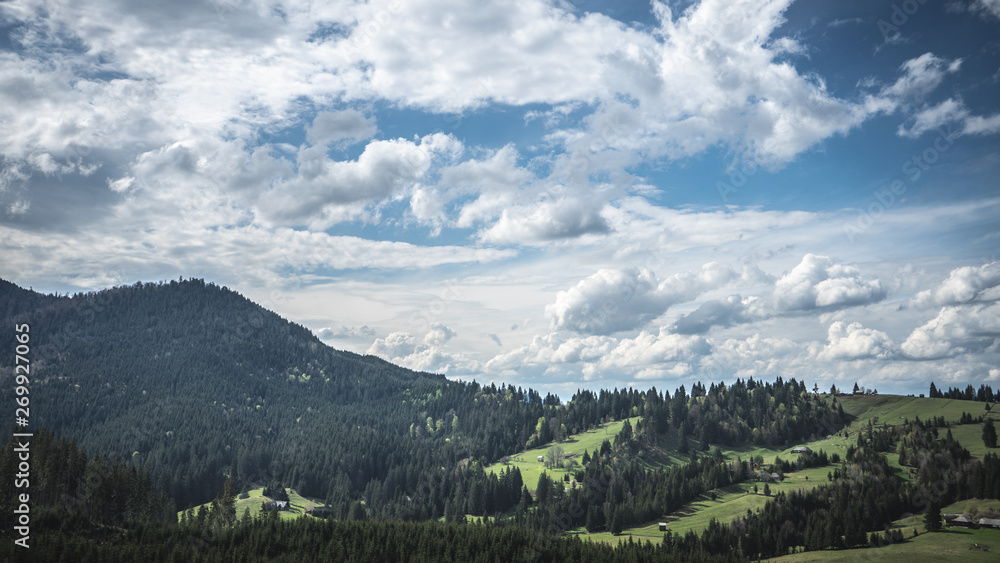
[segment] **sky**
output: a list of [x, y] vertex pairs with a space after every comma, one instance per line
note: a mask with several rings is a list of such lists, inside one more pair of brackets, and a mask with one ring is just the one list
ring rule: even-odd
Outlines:
[[226, 286], [311, 330], [329, 345], [457, 379], [528, 386], [569, 398], [576, 389], [675, 387], [698, 382], [794, 378], [822, 388], [859, 386], [885, 393], [925, 393], [931, 380], [941, 387], [1000, 382], [1000, 0], [876, 1], [709, 0], [667, 2], [378, 0], [360, 3], [301, 0], [4, 0], [0, 2], [0, 277], [42, 292], [62, 294], [194, 276]]

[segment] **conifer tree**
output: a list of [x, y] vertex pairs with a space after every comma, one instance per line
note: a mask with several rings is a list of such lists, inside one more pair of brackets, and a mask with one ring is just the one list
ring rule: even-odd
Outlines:
[[987, 419], [983, 428], [982, 437], [984, 444], [987, 448], [996, 448], [998, 439], [996, 429], [992, 420], [993, 419]]
[[931, 501], [925, 515], [924, 521], [927, 531], [932, 532], [939, 532], [942, 528], [942, 520], [940, 506], [936, 501]]

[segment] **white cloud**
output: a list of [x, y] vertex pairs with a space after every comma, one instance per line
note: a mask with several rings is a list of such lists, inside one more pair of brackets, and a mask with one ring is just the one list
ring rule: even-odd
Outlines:
[[496, 244], [534, 244], [547, 243], [555, 240], [577, 238], [587, 235], [606, 234], [610, 230], [601, 212], [601, 203], [574, 197], [566, 197], [555, 200], [541, 202], [535, 205], [526, 205], [503, 210], [495, 224], [480, 233], [479, 238], [484, 242]]
[[[670, 330], [680, 334], [704, 334], [712, 329], [759, 321], [778, 316], [789, 316], [818, 311], [824, 312], [876, 303], [886, 298], [888, 292], [880, 280], [863, 278], [855, 266], [835, 263], [830, 257], [808, 254], [791, 271], [775, 280], [770, 295], [746, 296], [734, 295], [726, 298], [706, 301], [691, 313], [681, 316], [671, 325]], [[770, 281], [751, 269], [744, 278], [760, 281]]]
[[687, 361], [694, 361], [710, 352], [710, 345], [702, 336], [673, 334], [661, 329], [657, 335], [644, 331], [634, 338], [621, 340], [617, 346], [605, 357], [601, 361], [601, 367], [637, 370], [647, 366], [670, 362]]
[[772, 337], [762, 337], [758, 332], [744, 339], [734, 338], [727, 339], [713, 346], [711, 356], [702, 359], [701, 372], [707, 374], [709, 380], [713, 380], [732, 377], [752, 377], [756, 378], [778, 376], [786, 377], [797, 372], [801, 364], [797, 358], [803, 355], [804, 346], [788, 338]]
[[978, 267], [968, 266], [957, 268], [951, 271], [948, 278], [935, 288], [925, 290], [920, 292], [913, 298], [912, 303], [920, 307], [952, 305], [967, 303], [977, 300], [995, 300], [1000, 299], [1000, 293], [997, 289], [1000, 284], [1000, 261], [995, 261]]
[[933, 359], [957, 356], [973, 352], [981, 352], [996, 345], [1000, 334], [1000, 302], [943, 307], [935, 318], [914, 330], [901, 345], [902, 352], [914, 359]]
[[339, 328], [325, 327], [314, 331], [317, 337], [325, 341], [348, 340], [373, 340], [376, 336], [376, 331], [368, 326], [356, 327], [350, 327], [342, 325]]
[[664, 313], [670, 306], [688, 301], [707, 291], [722, 286], [738, 276], [733, 270], [718, 263], [705, 264], [699, 271], [678, 273], [659, 281], [654, 273], [647, 269], [601, 270], [585, 279], [569, 290], [559, 292], [554, 303], [546, 306], [545, 314], [555, 329], [568, 329], [587, 334], [608, 334], [621, 331], [639, 329]]
[[406, 332], [400, 331], [395, 331], [383, 338], [376, 339], [365, 353], [390, 359], [404, 357], [414, 353], [417, 346], [417, 342], [414, 336]]
[[918, 57], [908, 60], [901, 65], [903, 75], [890, 87], [883, 89], [882, 95], [902, 100], [921, 99], [939, 86], [947, 74], [957, 72], [962, 64], [962, 59], [956, 59], [950, 62], [929, 52]]
[[367, 139], [373, 136], [377, 130], [374, 121], [355, 109], [349, 109], [334, 112], [322, 111], [317, 113], [312, 124], [306, 131], [306, 139], [310, 144], [324, 146], [342, 141], [359, 141]]
[[818, 355], [822, 359], [830, 361], [839, 360], [878, 359], [885, 359], [895, 355], [896, 347], [886, 333], [873, 329], [864, 328], [861, 323], [855, 322], [848, 324], [840, 320], [831, 324], [828, 330], [828, 343]]
[[262, 194], [257, 206], [257, 214], [270, 223], [288, 225], [311, 225], [315, 228], [322, 228], [336, 222], [336, 210], [341, 206], [382, 200], [390, 197], [420, 180], [431, 166], [433, 159], [440, 155], [448, 157], [461, 150], [461, 144], [452, 137], [438, 133], [422, 137], [418, 143], [402, 139], [370, 141], [356, 161], [334, 161], [328, 158], [326, 145], [316, 145], [300, 148], [297, 159], [297, 175], [276, 185]]
[[458, 335], [456, 332], [440, 322], [434, 322], [430, 327], [423, 339], [424, 344], [431, 346], [439, 346], [447, 342]]
[[[709, 352], [710, 346], [703, 337], [670, 334], [661, 330], [656, 334], [642, 330], [635, 338], [619, 339], [607, 336], [567, 337], [557, 332], [535, 337], [530, 344], [496, 356], [484, 364], [484, 372], [489, 373], [513, 375], [535, 374], [562, 377], [583, 374], [586, 379], [609, 377], [629, 377], [642, 373], [647, 379], [656, 370], [690, 369], [690, 364]], [[677, 368], [684, 363], [687, 368]]]
[[995, 18], [1000, 19], [1000, 0], [974, 0], [970, 8], [971, 10], [981, 12], [979, 13], [987, 14]]
[[824, 308], [831, 309], [869, 304], [880, 301], [886, 297], [887, 291], [879, 279], [870, 280], [862, 278], [857, 267], [835, 263], [830, 257], [807, 254], [798, 265], [787, 274], [777, 280], [771, 304], [777, 312], [805, 311]]
[[714, 327], [722, 328], [753, 321], [747, 314], [756, 299], [755, 297], [742, 298], [738, 295], [733, 295], [721, 300], [711, 300], [704, 303], [691, 313], [680, 316], [670, 328], [671, 331], [680, 334], [704, 334]]
[[480, 373], [482, 368], [479, 362], [460, 353], [453, 353], [442, 350], [440, 346], [455, 335], [453, 331], [438, 323], [426, 334], [421, 343], [414, 335], [401, 331], [393, 332], [383, 338], [376, 339], [365, 353], [378, 356], [398, 365], [417, 371], [436, 373], [446, 373], [462, 375]]
[[981, 135], [994, 134], [1000, 132], [1000, 113], [987, 116], [972, 115], [961, 99], [949, 98], [936, 105], [928, 107], [915, 114], [910, 125], [901, 125], [898, 131], [901, 136], [912, 138], [917, 138], [929, 131], [948, 126], [954, 126], [954, 131], [949, 132], [948, 136], [953, 137], [965, 135]]

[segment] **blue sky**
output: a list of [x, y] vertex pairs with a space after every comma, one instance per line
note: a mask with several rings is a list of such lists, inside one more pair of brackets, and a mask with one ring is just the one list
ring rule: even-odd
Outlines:
[[675, 387], [697, 381], [792, 377], [823, 387], [859, 384], [885, 392], [922, 393], [928, 385], [1000, 384], [1000, 9], [997, 0], [796, 2], [787, 0], [654, 2], [526, 1], [497, 3], [409, 0], [328, 3], [303, 0], [188, 0], [181, 2], [7, 0], [0, 10], [0, 277], [37, 290], [66, 293], [145, 281], [200, 277], [220, 283], [309, 328], [330, 345], [457, 378], [527, 385], [568, 396], [577, 388]]

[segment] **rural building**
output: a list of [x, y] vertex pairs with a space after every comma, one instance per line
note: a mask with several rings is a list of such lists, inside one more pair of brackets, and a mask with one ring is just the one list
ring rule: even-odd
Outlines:
[[331, 508], [326, 506], [319, 506], [308, 509], [305, 514], [321, 518], [325, 517], [330, 516], [334, 513]]
[[963, 515], [955, 518], [949, 522], [949, 526], [968, 527], [973, 527], [975, 523], [967, 517]]
[[942, 514], [942, 516], [945, 521], [945, 522], [949, 522], [960, 516], [963, 516], [963, 514], [955, 513], [946, 513]]
[[986, 527], [1000, 529], [1000, 519], [981, 518], [978, 523], [982, 527]]
[[793, 448], [791, 453], [796, 454], [808, 453], [812, 453], [812, 449], [806, 446], [798, 446], [800, 447]]
[[540, 455], [538, 456], [537, 457], [537, 461], [540, 462], [544, 462], [544, 456]]
[[264, 508], [267, 510], [280, 510], [285, 511], [290, 510], [290, 506], [288, 501], [278, 501], [270, 500], [264, 503]]
[[667, 530], [667, 523], [661, 522], [659, 524], [658, 522], [659, 531], [664, 532]]

